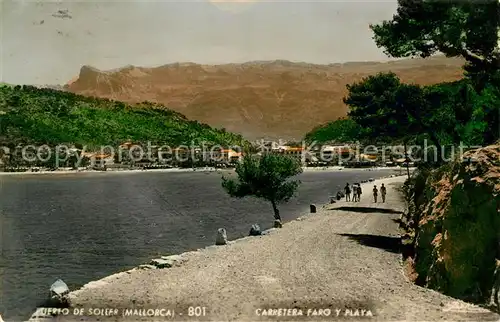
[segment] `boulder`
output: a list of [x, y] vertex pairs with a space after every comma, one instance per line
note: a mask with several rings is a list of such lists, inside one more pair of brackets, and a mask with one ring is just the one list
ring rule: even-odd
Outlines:
[[251, 236], [257, 236], [262, 235], [262, 232], [260, 226], [257, 224], [253, 224], [251, 228], [249, 234]]
[[142, 264], [141, 266], [140, 264], [138, 268], [141, 269], [145, 270], [148, 269], [154, 269], [158, 268], [154, 265], [146, 264]]
[[219, 228], [217, 232], [216, 240], [215, 244], [218, 245], [227, 245], [227, 243], [228, 243], [226, 230], [223, 228]]
[[65, 283], [60, 279], [58, 279], [51, 285], [50, 290], [50, 294], [51, 298], [57, 301], [62, 301], [63, 297], [67, 295], [70, 291], [66, 283]]
[[274, 223], [273, 227], [276, 228], [282, 228], [282, 224], [281, 220], [277, 219], [274, 221]]
[[176, 266], [182, 263], [185, 260], [179, 255], [172, 255], [170, 256], [161, 256], [161, 260], [166, 261], [162, 263], [164, 267], [161, 268], [163, 268], [167, 267], [167, 268], [171, 267]]
[[310, 206], [310, 213], [316, 213], [317, 209], [316, 210], [316, 205], [312, 204]]
[[153, 259], [150, 264], [156, 266], [156, 268], [162, 269], [164, 268], [168, 268], [172, 267], [174, 263], [172, 260], [168, 260], [160, 258], [158, 259]]

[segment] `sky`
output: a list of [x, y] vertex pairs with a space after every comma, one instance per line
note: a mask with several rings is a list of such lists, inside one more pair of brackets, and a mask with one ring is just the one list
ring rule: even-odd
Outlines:
[[177, 62], [191, 62], [205, 64], [239, 63], [256, 60], [274, 60], [279, 59], [321, 64], [338, 63], [353, 61], [381, 61], [389, 59], [374, 43], [369, 25], [391, 18], [396, 11], [397, 0], [329, 1], [281, 1], [235, 0], [222, 2], [205, 0], [183, 1], [99, 0], [69, 1], [0, 0], [0, 81], [16, 84], [63, 84], [77, 76], [82, 65], [89, 65], [102, 70], [107, 70], [130, 65], [150, 67]]

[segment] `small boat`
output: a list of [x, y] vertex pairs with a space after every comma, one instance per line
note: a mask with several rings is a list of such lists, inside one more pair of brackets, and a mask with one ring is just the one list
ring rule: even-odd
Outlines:
[[70, 290], [66, 283], [64, 282], [60, 279], [58, 279], [51, 285], [50, 290], [50, 298], [57, 301], [62, 302], [64, 301], [64, 297], [69, 294]]

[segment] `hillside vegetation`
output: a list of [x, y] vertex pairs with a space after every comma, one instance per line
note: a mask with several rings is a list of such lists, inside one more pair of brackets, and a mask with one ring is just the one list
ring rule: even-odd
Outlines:
[[161, 105], [145, 102], [134, 106], [121, 102], [105, 99], [91, 98], [67, 92], [50, 89], [42, 89], [31, 86], [16, 86], [0, 85], [0, 137], [3, 144], [31, 143], [55, 145], [62, 143], [70, 143], [91, 146], [120, 144], [128, 140], [143, 142], [150, 141], [156, 144], [168, 144], [172, 146], [202, 142], [225, 145], [240, 144], [246, 142], [242, 137], [222, 130], [214, 129], [207, 125], [195, 121], [191, 121], [181, 114], [170, 110]]
[[344, 100], [349, 107], [348, 117], [321, 125], [306, 134], [305, 141], [327, 142], [331, 141], [348, 142], [385, 139], [386, 142], [404, 141], [408, 144], [421, 144], [427, 138], [428, 143], [440, 147], [463, 143], [468, 146], [488, 144], [496, 140], [499, 134], [500, 90], [498, 86], [492, 83], [486, 84], [481, 91], [475, 91], [473, 82], [468, 79], [425, 86], [402, 83], [396, 74], [389, 73], [381, 73], [365, 78], [360, 82], [349, 85], [349, 93]]
[[346, 85], [360, 80], [364, 77], [381, 72], [394, 71], [403, 81], [426, 85], [461, 79], [463, 75], [461, 68], [464, 60], [441, 57], [434, 57], [430, 59], [406, 59], [384, 63], [376, 62], [367, 62], [321, 65], [283, 61], [257, 61], [240, 64], [204, 65], [185, 63], [171, 64], [153, 68], [130, 66], [111, 71], [104, 71], [83, 65], [78, 76], [65, 87], [68, 91], [83, 95], [102, 97], [135, 103], [147, 100], [160, 103], [195, 120], [217, 127], [223, 127], [232, 132], [239, 133], [250, 139], [268, 138], [273, 139], [299, 140], [314, 127], [346, 116], [348, 109], [341, 99], [347, 94]]
[[304, 139], [307, 142], [311, 142], [322, 143], [331, 142], [340, 143], [355, 142], [362, 138], [363, 128], [351, 119], [349, 118], [340, 118], [340, 119], [315, 127], [313, 130], [307, 133]]
[[[420, 148], [420, 153], [410, 155], [414, 161], [422, 161], [417, 172], [406, 181], [405, 188], [408, 210], [401, 218], [400, 226], [405, 230], [404, 257], [409, 277], [419, 284], [458, 298], [484, 304], [500, 311], [500, 216], [500, 2], [489, 0], [473, 4], [469, 2], [405, 1], [400, 0], [396, 14], [389, 20], [371, 26], [376, 44], [392, 57], [428, 57], [439, 51], [450, 57], [461, 57], [465, 60], [463, 80], [421, 86], [407, 82], [394, 73], [380, 73], [366, 77], [361, 81], [350, 84], [344, 101], [349, 107], [349, 119], [363, 129], [362, 135], [367, 140], [400, 141], [407, 152], [410, 145]], [[338, 136], [338, 132], [322, 133], [318, 130], [309, 136]], [[329, 126], [330, 129], [345, 129], [339, 126]]]

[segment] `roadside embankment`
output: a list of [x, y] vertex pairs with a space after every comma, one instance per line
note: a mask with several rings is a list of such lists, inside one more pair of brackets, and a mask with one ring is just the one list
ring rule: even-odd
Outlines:
[[[175, 312], [174, 320], [210, 321], [305, 320], [313, 321], [339, 319], [360, 320], [498, 320], [498, 315], [413, 284], [402, 273], [399, 230], [395, 222], [406, 206], [399, 189], [406, 177], [395, 177], [362, 184], [364, 193], [360, 202], [339, 202], [319, 207], [317, 213], [307, 214], [261, 236], [243, 238], [222, 246], [214, 246], [180, 255], [175, 265], [167, 269], [137, 269], [113, 275], [102, 280], [90, 283], [70, 294], [72, 306], [70, 310], [79, 309], [82, 315], [58, 316], [59, 321], [165, 321], [165, 317], [154, 313]], [[386, 203], [374, 203], [369, 189], [384, 182], [388, 191]], [[89, 316], [89, 310], [96, 308], [109, 309], [100, 313], [109, 315]], [[138, 311], [124, 311], [133, 308]]]
[[472, 302], [481, 303], [498, 307], [498, 293], [500, 284], [500, 145], [493, 145], [465, 153], [464, 159], [450, 163], [434, 170], [421, 170], [406, 184], [405, 188], [409, 211], [403, 219], [402, 227], [406, 230], [404, 242], [407, 246], [405, 252], [407, 273], [413, 281], [420, 285], [434, 289], [451, 296]]

